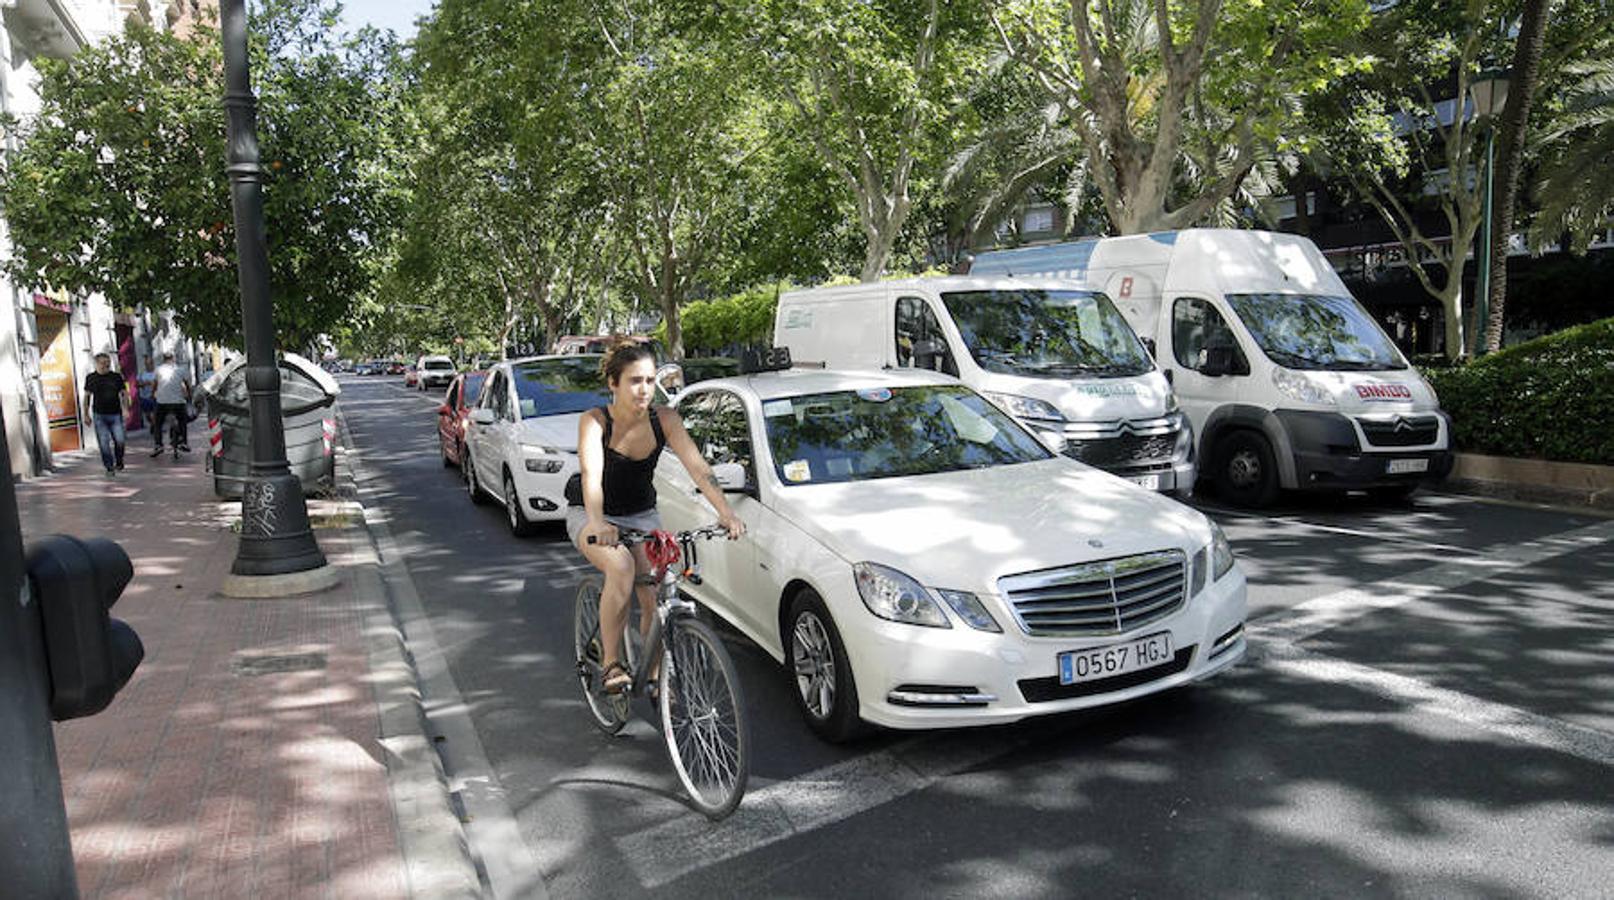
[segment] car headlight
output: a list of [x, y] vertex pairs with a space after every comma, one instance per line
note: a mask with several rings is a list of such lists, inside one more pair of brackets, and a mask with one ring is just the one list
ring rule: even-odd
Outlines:
[[892, 621], [928, 627], [952, 628], [943, 611], [926, 589], [910, 577], [894, 569], [877, 564], [864, 562], [853, 565], [854, 577], [860, 597], [867, 608], [878, 617]]
[[1194, 436], [1192, 424], [1188, 416], [1180, 411], [1174, 411], [1168, 416], [1173, 422], [1177, 430], [1177, 437], [1173, 452], [1173, 461], [1183, 461], [1188, 459], [1192, 456], [1194, 444]]
[[1229, 541], [1220, 526], [1213, 521], [1210, 522], [1212, 533], [1210, 551], [1212, 570], [1212, 582], [1218, 580], [1229, 572], [1234, 564], [1234, 558]]
[[1304, 373], [1295, 372], [1276, 366], [1272, 370], [1272, 383], [1281, 394], [1303, 403], [1333, 407], [1337, 405], [1337, 400], [1329, 389]]
[[974, 629], [989, 632], [1001, 632], [1001, 628], [975, 594], [967, 592], [938, 589], [936, 593], [941, 596], [959, 617], [963, 621]]
[[1017, 418], [1061, 422], [1065, 421], [1064, 416], [1051, 404], [1039, 399], [1004, 393], [992, 392], [983, 392], [987, 398], [1011, 415]]
[[566, 457], [570, 452], [542, 445], [523, 444], [524, 466], [527, 471], [536, 473], [553, 474], [560, 472], [566, 465]]

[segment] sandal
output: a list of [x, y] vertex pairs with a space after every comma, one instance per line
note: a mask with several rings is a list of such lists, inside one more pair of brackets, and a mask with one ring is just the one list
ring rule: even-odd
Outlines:
[[[601, 685], [603, 693], [615, 695], [623, 693], [632, 686], [632, 675], [620, 661], [608, 663], [601, 673]], [[612, 674], [616, 672], [616, 678]]]

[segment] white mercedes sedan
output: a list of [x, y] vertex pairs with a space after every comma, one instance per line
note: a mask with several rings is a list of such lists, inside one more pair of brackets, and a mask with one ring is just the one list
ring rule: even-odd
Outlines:
[[[676, 398], [687, 429], [708, 461], [740, 463], [748, 473], [746, 488], [729, 499], [750, 530], [741, 541], [705, 543], [700, 549], [702, 581], [685, 589], [784, 664], [806, 722], [823, 738], [844, 741], [869, 724], [913, 730], [997, 723], [1122, 701], [1203, 679], [1230, 667], [1245, 654], [1246, 582], [1220, 529], [1198, 511], [1055, 453], [991, 402], [951, 378], [920, 372], [858, 373], [794, 370], [701, 382]], [[657, 472], [660, 511], [669, 530], [706, 524], [715, 518], [678, 461], [665, 454]]]

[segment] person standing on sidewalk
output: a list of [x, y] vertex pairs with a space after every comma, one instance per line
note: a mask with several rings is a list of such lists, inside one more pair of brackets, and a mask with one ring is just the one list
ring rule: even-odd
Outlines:
[[109, 477], [124, 468], [126, 437], [124, 422], [130, 403], [126, 380], [119, 374], [111, 371], [109, 353], [95, 353], [95, 371], [87, 374], [83, 386], [89, 423], [94, 427], [102, 461]]
[[165, 419], [171, 415], [176, 418], [175, 431], [175, 443], [178, 451], [189, 452], [187, 433], [188, 415], [187, 405], [191, 392], [190, 379], [185, 370], [176, 364], [173, 352], [169, 351], [163, 354], [163, 363], [155, 370], [156, 384], [154, 394], [157, 405], [153, 426], [154, 448], [150, 455], [154, 457], [160, 455], [163, 449]]

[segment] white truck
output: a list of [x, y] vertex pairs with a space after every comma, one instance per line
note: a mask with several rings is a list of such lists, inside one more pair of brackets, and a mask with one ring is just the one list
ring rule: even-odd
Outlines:
[[1197, 435], [1201, 474], [1229, 501], [1248, 506], [1270, 505], [1281, 490], [1365, 490], [1386, 499], [1404, 499], [1424, 483], [1444, 478], [1451, 470], [1450, 422], [1432, 389], [1349, 292], [1319, 249], [1304, 236], [1248, 230], [1195, 229], [1072, 242], [984, 253], [973, 262], [971, 274], [996, 277], [1057, 276], [1108, 294], [1153, 349]]
[[985, 395], [1075, 459], [1150, 489], [1186, 497], [1195, 482], [1192, 433], [1167, 381], [1125, 319], [1102, 293], [1058, 280], [955, 277], [904, 280], [792, 291], [781, 294], [775, 322], [774, 346], [787, 347], [798, 362], [820, 362], [830, 369], [926, 368], [952, 375]]

